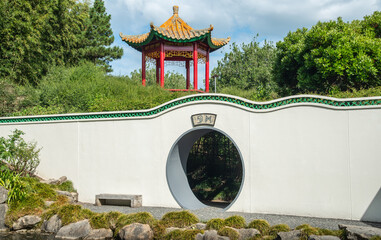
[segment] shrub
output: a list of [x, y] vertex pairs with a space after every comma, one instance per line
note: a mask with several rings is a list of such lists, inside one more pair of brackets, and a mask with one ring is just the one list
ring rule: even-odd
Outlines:
[[327, 235], [336, 236], [340, 238], [340, 239], [344, 239], [346, 238], [345, 231], [346, 230], [335, 230], [321, 229], [317, 229], [319, 230], [319, 234], [317, 235]]
[[167, 213], [163, 216], [161, 220], [164, 225], [167, 226], [177, 227], [182, 228], [199, 222], [199, 219], [193, 214], [188, 211], [180, 211], [178, 212], [171, 212]]
[[16, 129], [8, 138], [0, 137], [0, 158], [11, 166], [12, 171], [14, 171], [22, 176], [25, 176], [30, 173], [33, 174], [40, 162], [39, 157], [39, 153], [41, 149], [37, 149], [37, 145], [35, 142], [31, 142], [27, 143], [21, 136], [25, 133]]
[[106, 228], [110, 228], [108, 226], [108, 224], [105, 218], [105, 213], [99, 213], [94, 215], [89, 219], [91, 227], [94, 229]]
[[206, 224], [206, 229], [214, 229], [218, 231], [219, 230], [225, 226], [224, 220], [219, 218], [214, 218], [216, 219], [210, 219]]
[[279, 225], [275, 225], [270, 228], [269, 235], [274, 236], [278, 235], [277, 234], [277, 233], [282, 232], [289, 232], [290, 230], [289, 226], [285, 224], [277, 224]]
[[234, 228], [244, 228], [246, 225], [245, 219], [241, 216], [236, 215], [226, 218], [224, 222], [225, 226], [228, 226]]
[[29, 194], [25, 196], [25, 198], [20, 201], [14, 201], [9, 204], [9, 209], [6, 216], [6, 220], [5, 221], [7, 226], [12, 226], [13, 222], [17, 220], [17, 219], [26, 215], [41, 215], [45, 206], [44, 207], [44, 202], [40, 197], [35, 194]]
[[224, 227], [218, 231], [218, 235], [225, 236], [229, 237], [230, 239], [231, 240], [238, 240], [240, 236], [238, 232], [234, 229], [230, 227]]
[[249, 228], [253, 228], [259, 230], [262, 235], [267, 235], [269, 233], [270, 227], [269, 223], [265, 220], [261, 219], [257, 219], [252, 221], [251, 221], [248, 226]]

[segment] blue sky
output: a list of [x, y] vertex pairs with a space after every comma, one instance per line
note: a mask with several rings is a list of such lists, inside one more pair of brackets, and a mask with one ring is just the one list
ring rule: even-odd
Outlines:
[[[381, 0], [245, 0], [164, 0], [105, 0], [105, 5], [108, 13], [112, 15], [111, 25], [115, 38], [114, 45], [124, 48], [124, 56], [111, 64], [114, 70], [113, 75], [128, 75], [132, 71], [141, 67], [141, 53], [130, 47], [120, 39], [119, 34], [121, 32], [126, 35], [144, 34], [150, 30], [150, 21], [159, 26], [172, 16], [172, 5], [179, 5], [179, 16], [191, 26], [196, 29], [208, 28], [211, 23], [214, 27], [212, 36], [219, 38], [232, 37], [231, 42], [239, 43], [252, 41], [255, 36], [259, 33], [259, 41], [267, 40], [275, 43], [283, 39], [289, 31], [294, 31], [298, 28], [305, 27], [309, 28], [319, 21], [335, 20], [341, 16], [345, 22], [357, 19], [361, 19], [365, 16], [381, 10]], [[229, 45], [211, 54], [210, 63], [211, 70], [217, 66], [217, 61], [222, 58], [225, 52], [229, 51]], [[169, 70], [185, 73], [185, 69], [174, 67]], [[200, 67], [201, 72], [204, 67]]]

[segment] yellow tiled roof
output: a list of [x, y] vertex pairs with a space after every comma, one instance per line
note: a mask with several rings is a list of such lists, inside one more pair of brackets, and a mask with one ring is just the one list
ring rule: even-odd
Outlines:
[[159, 27], [158, 27], [151, 23], [151, 30], [149, 33], [138, 35], [124, 35], [120, 34], [122, 40], [129, 44], [131, 46], [140, 51], [141, 51], [141, 47], [147, 44], [154, 39], [164, 39], [169, 41], [178, 42], [185, 42], [204, 41], [211, 47], [211, 51], [217, 50], [219, 48], [225, 45], [230, 41], [230, 37], [226, 39], [219, 38], [219, 39], [211, 37], [211, 32], [213, 29], [212, 25], [208, 28], [197, 30], [194, 29], [178, 16], [178, 10], [179, 10], [178, 6], [173, 6], [173, 16], [171, 17]]

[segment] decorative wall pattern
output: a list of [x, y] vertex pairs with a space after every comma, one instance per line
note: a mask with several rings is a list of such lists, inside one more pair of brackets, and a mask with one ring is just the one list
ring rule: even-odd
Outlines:
[[358, 107], [364, 107], [368, 106], [381, 107], [381, 97], [362, 98], [352, 99], [340, 99], [318, 96], [311, 96], [305, 95], [288, 97], [267, 102], [256, 102], [230, 95], [214, 94], [199, 94], [176, 99], [151, 109], [121, 112], [86, 113], [43, 116], [0, 118], [0, 123], [13, 123], [58, 121], [75, 120], [98, 119], [129, 118], [144, 117], [153, 117], [170, 109], [186, 104], [195, 103], [218, 102], [224, 104], [232, 104], [249, 111], [272, 111], [281, 109], [283, 107], [288, 107], [297, 106], [301, 104], [310, 104], [328, 108], [347, 109]]

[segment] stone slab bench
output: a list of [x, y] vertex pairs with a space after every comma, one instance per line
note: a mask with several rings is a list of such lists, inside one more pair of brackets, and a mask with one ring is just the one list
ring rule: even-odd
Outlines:
[[115, 194], [100, 194], [95, 197], [96, 198], [95, 203], [97, 206], [106, 205], [125, 206], [129, 206], [133, 208], [140, 207], [142, 206], [142, 195], [135, 195]]

